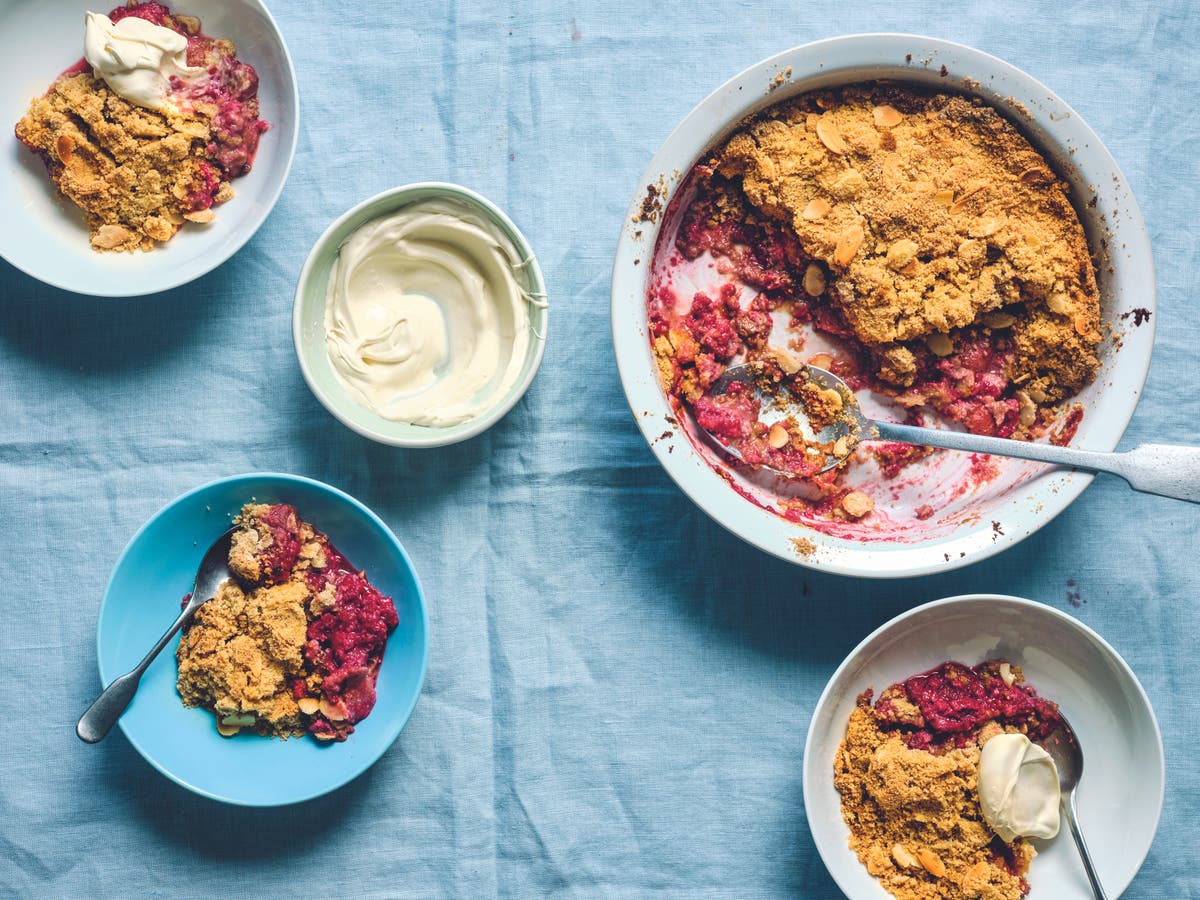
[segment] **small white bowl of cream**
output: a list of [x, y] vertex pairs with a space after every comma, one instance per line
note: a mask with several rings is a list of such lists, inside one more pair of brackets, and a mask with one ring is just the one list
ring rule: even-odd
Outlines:
[[544, 280], [534, 254], [521, 232], [499, 208], [476, 192], [450, 183], [426, 182], [394, 188], [362, 202], [337, 219], [316, 242], [301, 272], [294, 305], [293, 334], [301, 370], [312, 392], [333, 415], [356, 432], [382, 443], [408, 447], [439, 447], [476, 436], [500, 419], [522, 398], [536, 374], [544, 352], [548, 313]]

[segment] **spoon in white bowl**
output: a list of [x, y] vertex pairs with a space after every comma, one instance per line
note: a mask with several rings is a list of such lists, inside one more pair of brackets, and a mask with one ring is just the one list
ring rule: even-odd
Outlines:
[[1060, 806], [1078, 850], [1096, 900], [1107, 900], [1107, 896], [1100, 881], [1077, 821], [1075, 791], [1083, 772], [1083, 752], [1073, 731], [1065, 718], [1061, 718], [1059, 726], [1041, 744], [1053, 760], [1059, 775], [1060, 787]]
[[[820, 430], [812, 429], [816, 440], [837, 449], [839, 454], [829, 453], [821, 472], [842, 464], [860, 440], [882, 440], [1030, 460], [1084, 470], [1119, 475], [1138, 491], [1200, 503], [1200, 448], [1176, 445], [1144, 444], [1125, 452], [1101, 452], [977, 435], [970, 433], [912, 426], [870, 419], [863, 413], [853, 392], [840, 378], [821, 368], [806, 366], [806, 375], [818, 388], [835, 390], [842, 398], [844, 410]], [[781, 386], [770, 392], [760, 389], [750, 364], [731, 365], [713, 384], [708, 393], [715, 398], [727, 393], [734, 384], [742, 384], [761, 402], [762, 420], [767, 426], [790, 419], [809, 426], [811, 418], [801, 399]], [[742, 454], [722, 438], [709, 432], [711, 438], [740, 459]], [[791, 477], [790, 472], [763, 466]]]
[[97, 743], [105, 737], [127, 708], [138, 688], [142, 675], [162, 650], [202, 604], [214, 597], [220, 585], [232, 575], [227, 567], [233, 531], [232, 527], [219, 537], [208, 550], [202, 560], [188, 602], [176, 620], [141, 661], [132, 671], [113, 680], [82, 716], [77, 725], [77, 736], [86, 743]]

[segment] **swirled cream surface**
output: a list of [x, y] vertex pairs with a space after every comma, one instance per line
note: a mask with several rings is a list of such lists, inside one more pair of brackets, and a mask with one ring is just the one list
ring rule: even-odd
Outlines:
[[525, 287], [523, 268], [528, 264], [499, 224], [473, 205], [456, 199], [431, 199], [411, 204], [361, 226], [342, 245], [328, 281], [325, 320], [327, 355], [336, 377], [358, 403], [386, 419], [416, 425], [443, 427], [470, 421], [490, 409], [519, 379], [530, 340], [530, 306], [545, 305]]
[[105, 14], [87, 12], [85, 20], [85, 57], [97, 77], [102, 78], [114, 92], [131, 103], [163, 112], [179, 112], [180, 106], [171, 95], [179, 93], [186, 84], [207, 78], [207, 71], [202, 67], [190, 67], [187, 63], [187, 39], [179, 33], [136, 16], [128, 16], [115, 23]]
[[986, 821], [1003, 841], [1010, 842], [1019, 836], [1049, 839], [1057, 835], [1059, 828], [1060, 785], [1056, 765], [1049, 754], [1022, 734], [1008, 733], [994, 736], [984, 744], [981, 753], [978, 780], [981, 810]]

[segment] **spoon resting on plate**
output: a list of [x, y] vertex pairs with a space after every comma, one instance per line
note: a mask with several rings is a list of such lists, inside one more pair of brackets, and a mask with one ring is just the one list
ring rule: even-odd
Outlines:
[[[880, 440], [1016, 458], [1121, 476], [1134, 490], [1200, 503], [1200, 448], [1176, 445], [1144, 444], [1125, 452], [1100, 452], [872, 420], [863, 413], [853, 392], [840, 378], [823, 369], [807, 365], [798, 381], [814, 388], [807, 400], [778, 385], [768, 392], [757, 383], [752, 365], [741, 364], [729, 367], [713, 384], [707, 394], [719, 404], [722, 397], [744, 397], [760, 403], [760, 420], [771, 429], [765, 442], [772, 448], [788, 441], [787, 423], [805, 432], [811, 466], [797, 471], [777, 467], [756, 454], [748, 458], [746, 447], [716, 426], [720, 420], [698, 415], [696, 420], [715, 441], [738, 458], [790, 477], [816, 475], [844, 463], [860, 440]], [[827, 408], [831, 391], [841, 398], [835, 415]], [[812, 409], [812, 396], [824, 397], [819, 410]]]
[[1066, 719], [1061, 717], [1057, 728], [1040, 744], [1053, 760], [1059, 776], [1061, 810], [1078, 850], [1096, 900], [1107, 900], [1107, 895], [1100, 881], [1077, 821], [1075, 791], [1083, 772], [1083, 753], [1075, 734]]
[[136, 667], [132, 671], [113, 680], [82, 716], [77, 725], [77, 736], [86, 743], [97, 743], [105, 737], [127, 708], [138, 688], [142, 675], [162, 650], [202, 604], [214, 597], [219, 586], [232, 575], [227, 566], [233, 532], [232, 528], [219, 537], [206, 552], [200, 564], [190, 597], [179, 616]]

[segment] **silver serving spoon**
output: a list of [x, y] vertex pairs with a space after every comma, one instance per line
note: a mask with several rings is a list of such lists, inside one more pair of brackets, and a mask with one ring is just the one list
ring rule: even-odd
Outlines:
[[[1200, 448], [1176, 445], [1144, 444], [1125, 452], [1101, 452], [899, 424], [870, 419], [862, 411], [853, 392], [840, 378], [823, 369], [807, 365], [807, 376], [820, 387], [835, 389], [842, 397], [847, 412], [813, 436], [819, 441], [836, 443], [839, 438], [846, 437], [844, 455], [829, 455], [822, 472], [840, 464], [852, 451], [859, 440], [882, 440], [1024, 459], [1091, 471], [1115, 474], [1126, 480], [1135, 490], [1200, 503]], [[715, 397], [723, 394], [735, 383], [742, 383], [760, 399], [765, 424], [790, 418], [807, 426], [809, 417], [801, 401], [782, 388], [775, 394], [762, 391], [756, 384], [751, 366], [742, 364], [729, 367], [714, 383], [708, 392]], [[724, 448], [740, 458], [736, 450], [716, 436], [709, 435]]]
[[143, 674], [156, 657], [199, 607], [213, 597], [221, 583], [232, 576], [228, 568], [228, 560], [233, 531], [232, 527], [219, 537], [207, 551], [200, 564], [189, 601], [175, 621], [137, 666], [130, 672], [113, 680], [81, 717], [76, 730], [80, 739], [88, 743], [97, 743], [105, 737], [133, 699]]
[[1060, 784], [1060, 803], [1062, 811], [1080, 855], [1090, 884], [1097, 900], [1107, 900], [1107, 896], [1099, 879], [1090, 855], [1077, 822], [1075, 792], [1083, 771], [1083, 753], [1076, 736], [1064, 717], [1060, 725], [1041, 745], [1052, 758], [1057, 768]]

